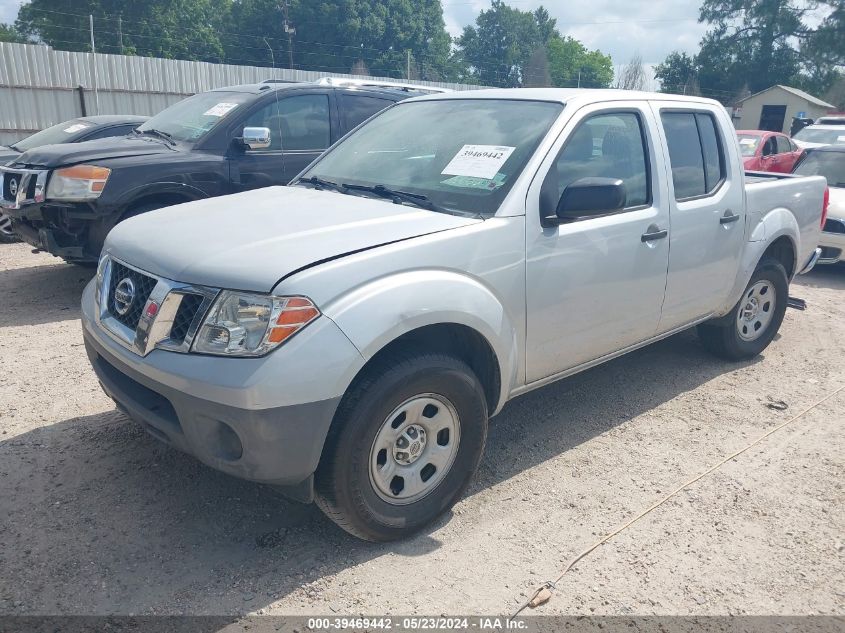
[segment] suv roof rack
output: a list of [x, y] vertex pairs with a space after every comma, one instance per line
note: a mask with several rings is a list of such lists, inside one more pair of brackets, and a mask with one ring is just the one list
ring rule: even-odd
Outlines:
[[418, 92], [428, 94], [454, 92], [450, 89], [431, 86], [399, 82], [390, 82], [375, 80], [345, 78], [329, 77], [323, 77], [316, 81], [319, 85], [337, 86], [368, 87], [401, 90], [407, 92]]

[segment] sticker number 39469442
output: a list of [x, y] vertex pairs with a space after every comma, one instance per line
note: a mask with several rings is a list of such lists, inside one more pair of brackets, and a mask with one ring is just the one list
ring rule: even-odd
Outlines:
[[484, 145], [464, 145], [440, 173], [445, 175], [467, 176], [491, 179], [499, 172], [501, 167], [508, 159], [516, 147]]

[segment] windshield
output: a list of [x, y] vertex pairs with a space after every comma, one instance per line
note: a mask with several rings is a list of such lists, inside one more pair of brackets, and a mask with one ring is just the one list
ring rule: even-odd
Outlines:
[[75, 119], [52, 126], [15, 143], [11, 147], [19, 151], [23, 152], [46, 145], [65, 143], [75, 139], [80, 133], [91, 128], [95, 125], [89, 121]]
[[761, 140], [761, 136], [754, 135], [740, 134], [738, 136], [742, 157], [754, 157]]
[[845, 128], [839, 129], [830, 129], [816, 128], [811, 126], [803, 129], [796, 133], [793, 138], [800, 141], [815, 143], [834, 144], [845, 143]]
[[803, 158], [794, 169], [794, 173], [805, 176], [818, 175], [823, 176], [827, 179], [829, 186], [838, 187], [845, 187], [845, 152], [833, 151], [818, 151], [808, 150]]
[[176, 141], [196, 143], [222, 120], [243, 105], [253, 100], [254, 95], [249, 93], [214, 91], [195, 95], [176, 103], [150, 119], [138, 128], [139, 132], [155, 130], [166, 134]]
[[303, 179], [314, 177], [337, 183], [369, 186], [382, 185], [391, 189], [424, 196], [437, 206], [452, 210], [486, 214], [495, 213], [539, 143], [563, 108], [563, 104], [515, 100], [453, 99], [404, 103], [384, 111], [327, 153], [322, 160], [304, 174]]

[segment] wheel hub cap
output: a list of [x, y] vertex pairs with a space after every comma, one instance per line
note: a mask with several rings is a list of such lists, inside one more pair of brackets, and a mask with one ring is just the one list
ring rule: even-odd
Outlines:
[[752, 285], [746, 292], [741, 301], [741, 308], [738, 312], [736, 326], [740, 338], [746, 341], [752, 341], [762, 336], [766, 331], [773, 318], [776, 304], [776, 291], [773, 285], [767, 280], [761, 280]]
[[417, 501], [433, 491], [450, 471], [458, 450], [460, 439], [460, 424], [456, 409], [446, 398], [437, 394], [421, 394], [405, 401], [389, 414], [377, 432], [369, 455], [369, 470], [371, 487], [380, 498], [394, 505], [405, 505]]

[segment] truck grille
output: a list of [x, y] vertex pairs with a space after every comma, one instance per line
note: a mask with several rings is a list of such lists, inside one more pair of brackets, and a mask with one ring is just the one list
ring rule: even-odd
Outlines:
[[170, 339], [173, 343], [182, 344], [205, 299], [203, 296], [194, 294], [185, 294], [176, 313], [170, 333]]
[[200, 321], [210, 308], [220, 289], [177, 282], [136, 269], [109, 256], [101, 266], [103, 276], [101, 294], [97, 307], [97, 323], [117, 342], [137, 354], [144, 356], [156, 348], [183, 353], [189, 352]]
[[[134, 331], [138, 326], [143, 309], [149, 297], [157, 283], [156, 279], [148, 276], [122, 265], [117, 262], [113, 262], [108, 291], [108, 312], [117, 320]], [[128, 294], [125, 289], [131, 284], [132, 292]], [[117, 294], [119, 287], [122, 292]]]

